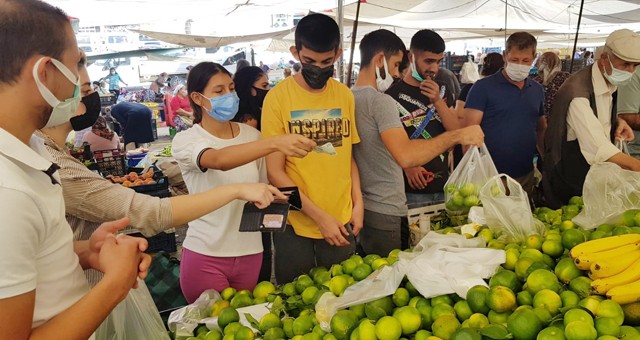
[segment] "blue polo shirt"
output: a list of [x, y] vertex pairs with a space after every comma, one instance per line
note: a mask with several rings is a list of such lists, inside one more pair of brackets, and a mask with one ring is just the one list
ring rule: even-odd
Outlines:
[[536, 152], [536, 132], [539, 117], [544, 114], [544, 91], [542, 86], [534, 80], [527, 78], [522, 90], [507, 80], [501, 70], [493, 75], [482, 79], [476, 82], [471, 89], [465, 103], [465, 108], [475, 109], [483, 112], [481, 127], [485, 135], [485, 142], [498, 171], [506, 174], [513, 178], [524, 176], [533, 171], [533, 158]]

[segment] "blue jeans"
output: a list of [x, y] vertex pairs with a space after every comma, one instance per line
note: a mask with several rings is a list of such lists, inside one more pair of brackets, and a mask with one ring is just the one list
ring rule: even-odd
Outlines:
[[419, 194], [413, 193], [406, 193], [407, 203], [408, 208], [410, 209], [433, 204], [442, 203], [444, 202], [444, 193]]

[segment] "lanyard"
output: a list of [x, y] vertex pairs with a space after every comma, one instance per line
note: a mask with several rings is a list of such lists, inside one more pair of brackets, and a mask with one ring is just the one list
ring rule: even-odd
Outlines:
[[[421, 123], [416, 129], [410, 137], [410, 139], [417, 139], [423, 132], [433, 117], [435, 113], [435, 105], [432, 105], [431, 109], [426, 114], [424, 119]], [[445, 93], [445, 86], [443, 85], [440, 89], [440, 95], [441, 99], [444, 95]]]

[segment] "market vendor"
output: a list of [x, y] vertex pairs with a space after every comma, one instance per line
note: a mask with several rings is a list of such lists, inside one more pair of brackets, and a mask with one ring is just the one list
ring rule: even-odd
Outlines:
[[187, 93], [187, 88], [184, 84], [180, 84], [176, 86], [170, 102], [170, 108], [175, 114], [173, 123], [177, 127], [177, 131], [182, 131], [187, 129], [193, 126], [193, 111], [190, 105]]
[[[178, 196], [169, 198], [158, 198], [136, 192], [119, 184], [115, 184], [93, 172], [76, 159], [72, 157], [64, 147], [66, 138], [72, 129], [82, 129], [93, 124], [98, 116], [99, 110], [99, 96], [90, 88], [89, 77], [85, 65], [86, 59], [82, 59], [79, 70], [82, 100], [85, 104], [71, 120], [55, 126], [42, 129], [36, 134], [45, 140], [46, 149], [60, 168], [59, 172], [64, 196], [66, 214], [76, 240], [86, 240], [101, 222], [129, 216], [130, 224], [146, 236], [152, 236], [164, 230], [185, 224], [215, 210], [236, 199], [255, 202], [259, 206], [264, 206], [273, 200], [272, 193], [280, 195], [277, 190], [264, 184], [236, 184], [216, 187], [198, 194]], [[85, 271], [89, 284], [94, 285], [102, 278], [102, 274], [96, 271]], [[91, 104], [97, 97], [98, 105]]]
[[125, 147], [130, 143], [135, 143], [136, 147], [140, 144], [153, 142], [154, 140], [152, 121], [153, 113], [150, 108], [142, 104], [127, 102], [122, 102], [115, 105], [111, 108], [111, 116], [120, 124], [120, 133], [124, 138]]
[[614, 144], [616, 138], [622, 138], [628, 141], [633, 139], [633, 132], [627, 123], [616, 115], [616, 88], [627, 83], [640, 63], [640, 35], [628, 29], [620, 29], [608, 35], [601, 57], [590, 67], [584, 68], [570, 77], [558, 91], [552, 107], [545, 142], [544, 190], [546, 200], [550, 207], [556, 208], [568, 201], [570, 197], [582, 195], [583, 184], [591, 164], [607, 161], [614, 163], [625, 169], [640, 171], [640, 161], [621, 152]]
[[640, 158], [640, 77], [640, 68], [636, 68], [633, 76], [629, 82], [623, 85], [618, 88], [617, 107], [617, 112], [620, 118], [626, 121], [634, 131], [635, 140], [628, 144], [630, 155], [636, 158]]

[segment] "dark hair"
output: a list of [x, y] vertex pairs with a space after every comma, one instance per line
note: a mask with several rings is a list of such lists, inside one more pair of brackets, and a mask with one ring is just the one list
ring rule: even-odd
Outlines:
[[537, 46], [537, 41], [534, 36], [527, 32], [516, 32], [511, 34], [507, 40], [505, 52], [508, 53], [511, 49], [511, 48], [515, 47], [519, 50], [523, 50], [529, 48], [533, 48], [533, 54], [535, 54]]
[[246, 67], [248, 67], [252, 65], [245, 59], [239, 59], [236, 64], [236, 72], [237, 72]]
[[504, 61], [503, 56], [499, 53], [494, 52], [487, 54], [484, 58], [481, 72], [479, 73], [483, 76], [489, 76], [494, 74], [500, 70], [504, 65]]
[[313, 51], [321, 53], [325, 52], [338, 50], [340, 43], [340, 33], [339, 28], [335, 20], [330, 17], [323, 14], [315, 13], [306, 16], [301, 19], [295, 29], [295, 46], [298, 51], [305, 47]]
[[0, 59], [0, 84], [10, 84], [17, 80], [27, 59], [37, 54], [57, 59], [61, 59], [64, 50], [70, 46], [67, 33], [63, 26], [70, 24], [66, 14], [58, 8], [37, 0], [3, 0], [0, 4]]
[[426, 51], [437, 54], [445, 52], [445, 43], [441, 36], [433, 30], [424, 29], [415, 33], [411, 39], [410, 48], [411, 51]]
[[371, 64], [373, 57], [380, 52], [384, 52], [385, 59], [400, 52], [404, 52], [406, 48], [404, 44], [400, 38], [392, 32], [384, 29], [378, 29], [380, 30], [373, 31], [365, 35], [360, 42], [361, 67], [366, 67]]
[[409, 62], [408, 53], [404, 53], [403, 56], [402, 60], [399, 66], [399, 68], [400, 78], [402, 78], [404, 72], [409, 65]]
[[199, 123], [202, 121], [203, 111], [202, 107], [196, 104], [191, 97], [191, 94], [195, 92], [202, 94], [211, 78], [221, 72], [231, 77], [231, 75], [229, 71], [221, 65], [213, 62], [201, 62], [194, 67], [189, 73], [187, 81], [187, 89], [189, 96], [190, 105], [193, 110], [194, 119], [194, 123]]
[[255, 82], [265, 73], [260, 67], [254, 66], [250, 66], [242, 69], [235, 74], [233, 79], [235, 84], [235, 90], [240, 100], [239, 105], [238, 113], [233, 120], [239, 122], [243, 122], [244, 115], [248, 114], [258, 121], [260, 120], [260, 109], [253, 104], [252, 96], [251, 91]]
[[583, 55], [583, 59], [584, 57], [585, 59], [591, 57], [592, 57], [592, 52], [590, 51], [585, 51]]

